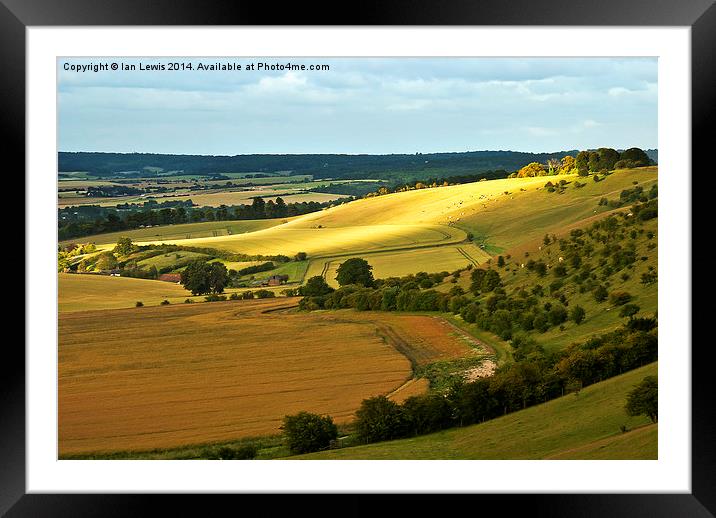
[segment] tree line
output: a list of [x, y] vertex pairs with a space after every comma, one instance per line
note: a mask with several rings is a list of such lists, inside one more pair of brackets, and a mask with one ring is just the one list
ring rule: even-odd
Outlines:
[[327, 207], [353, 200], [348, 198], [327, 202], [305, 202], [287, 203], [281, 198], [266, 201], [260, 197], [255, 197], [250, 205], [193, 208], [190, 200], [183, 202], [184, 206], [155, 209], [151, 208], [133, 208], [122, 210], [92, 206], [69, 207], [58, 210], [58, 239], [64, 240], [91, 235], [135, 229], [150, 226], [219, 221], [270, 219], [289, 217], [315, 212]]

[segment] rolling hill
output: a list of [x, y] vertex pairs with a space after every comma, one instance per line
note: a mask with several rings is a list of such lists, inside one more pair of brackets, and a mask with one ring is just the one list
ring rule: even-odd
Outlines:
[[[654, 459], [658, 457], [657, 426], [644, 417], [628, 417], [623, 408], [627, 393], [646, 376], [657, 374], [657, 362], [585, 388], [576, 395], [572, 394], [483, 423], [462, 428], [455, 428], [432, 434], [413, 438], [331, 450], [289, 458], [294, 459], [358, 459], [369, 460], [392, 459], [545, 459], [550, 458], [571, 459]], [[623, 434], [620, 429], [622, 425], [632, 431]]]
[[[450, 271], [468, 264], [481, 265], [494, 254], [533, 242], [547, 233], [561, 233], [564, 229], [609, 211], [609, 207], [597, 205], [601, 198], [618, 198], [621, 191], [633, 187], [634, 181], [646, 188], [657, 182], [657, 167], [619, 170], [598, 182], [573, 176], [504, 179], [395, 193], [361, 200], [297, 217], [286, 223], [250, 233], [161, 241], [181, 245], [209, 247], [248, 254], [294, 254], [300, 251], [307, 252], [311, 261], [308, 276], [332, 271], [337, 262], [346, 258], [372, 254], [375, 276], [402, 275], [419, 271]], [[544, 187], [547, 182], [568, 181], [563, 192], [550, 192]], [[423, 258], [412, 256], [418, 249]]]

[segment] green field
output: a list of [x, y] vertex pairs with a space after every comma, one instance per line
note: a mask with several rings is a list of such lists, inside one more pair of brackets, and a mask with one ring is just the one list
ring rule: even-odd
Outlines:
[[[657, 362], [582, 389], [576, 396], [572, 394], [480, 424], [448, 430], [420, 437], [333, 450], [289, 458], [294, 459], [366, 459], [370, 460], [393, 459], [409, 460], [428, 459], [544, 459], [548, 458], [637, 459], [658, 459], [656, 425], [651, 425], [647, 417], [628, 417], [623, 410], [626, 394], [647, 375], [657, 375]], [[622, 424], [632, 431], [624, 434], [619, 430]]]
[[345, 197], [345, 195], [317, 192], [307, 192], [302, 184], [271, 184], [254, 187], [245, 187], [241, 189], [226, 188], [210, 189], [192, 189], [189, 185], [180, 184], [176, 185], [166, 184], [160, 184], [165, 187], [174, 187], [175, 191], [170, 192], [110, 197], [88, 197], [84, 191], [70, 191], [58, 193], [58, 208], [85, 205], [95, 205], [103, 207], [113, 207], [119, 204], [130, 203], [141, 204], [152, 199], [158, 202], [183, 201], [191, 200], [194, 205], [202, 207], [212, 207], [240, 205], [251, 205], [255, 197], [262, 197], [265, 201], [274, 200], [278, 197], [282, 197], [286, 203], [318, 202], [323, 203]]
[[360, 257], [368, 261], [373, 268], [374, 278], [384, 278], [403, 275], [407, 272], [424, 271], [430, 273], [446, 271], [451, 272], [458, 269], [464, 268], [469, 264], [477, 265], [485, 263], [490, 256], [471, 243], [465, 243], [458, 246], [440, 246], [410, 249], [401, 251], [368, 253], [335, 257], [321, 258], [312, 260], [307, 274], [307, 278], [317, 275], [324, 276], [330, 285], [337, 287], [336, 274], [341, 263], [352, 257]]
[[181, 251], [179, 252], [174, 252], [158, 255], [138, 262], [137, 265], [143, 269], [147, 269], [153, 266], [160, 270], [161, 268], [170, 267], [175, 265], [186, 264], [188, 261], [206, 258], [209, 257], [205, 254], [194, 252]]

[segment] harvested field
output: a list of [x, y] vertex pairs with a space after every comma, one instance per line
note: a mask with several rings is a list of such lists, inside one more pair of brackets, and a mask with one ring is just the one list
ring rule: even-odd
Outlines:
[[58, 273], [58, 308], [59, 312], [81, 311], [91, 309], [113, 309], [133, 307], [137, 301], [142, 301], [145, 306], [158, 305], [166, 299], [173, 303], [181, 303], [187, 298], [191, 298], [191, 292], [186, 290], [180, 285], [162, 281], [100, 275]]
[[[303, 410], [333, 416], [337, 424], [349, 421], [364, 398], [393, 392], [412, 377], [411, 360], [420, 362], [466, 354], [467, 345], [439, 320], [428, 316], [366, 315], [350, 311], [305, 314], [287, 310], [297, 303], [295, 298], [65, 313], [59, 315], [59, 455], [120, 451], [134, 451], [203, 443], [278, 432], [283, 416]], [[405, 394], [414, 395], [427, 387], [419, 383]]]

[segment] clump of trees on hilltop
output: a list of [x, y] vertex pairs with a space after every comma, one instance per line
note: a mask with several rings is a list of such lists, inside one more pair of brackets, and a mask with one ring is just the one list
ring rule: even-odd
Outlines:
[[621, 153], [611, 148], [601, 148], [591, 151], [580, 151], [575, 158], [569, 154], [560, 160], [550, 159], [544, 164], [537, 162], [533, 162], [510, 174], [510, 178], [518, 178], [572, 174], [577, 173], [581, 176], [586, 176], [591, 173], [606, 172], [616, 169], [641, 167], [655, 164], [644, 151], [638, 148], [630, 148]]

